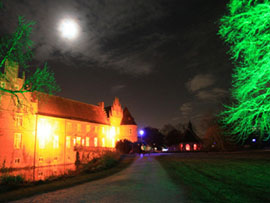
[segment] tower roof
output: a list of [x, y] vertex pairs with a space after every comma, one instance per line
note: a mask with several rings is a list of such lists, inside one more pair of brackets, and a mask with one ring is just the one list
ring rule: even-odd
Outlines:
[[136, 123], [134, 119], [128, 109], [125, 107], [123, 113], [123, 117], [121, 123], [121, 125], [136, 125]]

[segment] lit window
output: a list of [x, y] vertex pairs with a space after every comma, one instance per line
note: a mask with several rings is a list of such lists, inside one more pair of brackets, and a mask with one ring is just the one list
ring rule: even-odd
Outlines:
[[72, 131], [72, 123], [68, 122], [67, 125], [67, 129], [68, 131]]
[[21, 147], [22, 138], [22, 134], [20, 133], [15, 133], [14, 136], [14, 148], [16, 149], [20, 149]]
[[89, 147], [90, 145], [90, 141], [89, 137], [86, 137], [86, 147]]
[[86, 140], [82, 139], [82, 146], [84, 146], [84, 141]]
[[73, 142], [74, 147], [76, 144], [76, 139], [74, 137]]
[[197, 144], [194, 144], [193, 147], [194, 151], [198, 150], [197, 149]]
[[71, 140], [70, 136], [67, 136], [66, 139], [66, 148], [70, 148]]
[[102, 147], [105, 147], [105, 138], [102, 138]]
[[80, 132], [81, 132], [81, 124], [77, 124], [77, 131]]
[[59, 148], [59, 136], [57, 136], [55, 135], [53, 139], [53, 148]]
[[81, 144], [81, 137], [76, 137], [76, 144], [79, 145]]
[[15, 126], [17, 127], [21, 127], [23, 124], [23, 120], [22, 115], [17, 115], [19, 114], [15, 115]]
[[186, 144], [185, 149], [186, 147], [186, 151], [190, 151], [190, 145], [188, 144]]
[[94, 139], [94, 146], [97, 147], [98, 145], [98, 140], [96, 136]]
[[90, 125], [87, 125], [86, 128], [87, 132], [90, 132]]

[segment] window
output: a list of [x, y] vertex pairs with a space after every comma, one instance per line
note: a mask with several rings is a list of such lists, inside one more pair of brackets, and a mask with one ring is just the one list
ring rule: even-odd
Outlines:
[[132, 134], [132, 129], [129, 129], [129, 133]]
[[56, 136], [56, 134], [53, 138], [53, 148], [56, 148], [54, 149], [59, 148], [59, 136]]
[[82, 146], [84, 146], [85, 142], [84, 138], [83, 140], [82, 138]]
[[17, 127], [21, 127], [23, 124], [23, 120], [22, 115], [20, 115], [16, 114], [15, 117], [15, 126]]
[[89, 137], [86, 137], [86, 147], [89, 147], [90, 145], [90, 141]]
[[95, 127], [95, 131], [97, 134], [98, 130], [98, 127], [96, 125]]
[[105, 147], [105, 138], [102, 138], [102, 147]]
[[76, 144], [76, 139], [74, 137], [73, 142], [74, 147]]
[[81, 145], [81, 137], [76, 137], [76, 143], [77, 145]]
[[14, 136], [14, 148], [16, 149], [20, 149], [21, 147], [22, 138], [22, 134], [20, 133], [15, 133]]
[[105, 129], [106, 128], [102, 127], [102, 133], [105, 134]]
[[66, 148], [70, 148], [71, 140], [70, 136], [67, 136], [66, 139]]
[[81, 124], [77, 124], [77, 132], [81, 132]]
[[98, 140], [96, 136], [94, 139], [94, 146], [97, 147], [98, 145]]
[[72, 123], [68, 122], [67, 125], [67, 131], [72, 131]]
[[16, 163], [20, 163], [20, 158], [17, 158], [13, 161]]
[[86, 128], [87, 132], [90, 132], [90, 125], [87, 125]]

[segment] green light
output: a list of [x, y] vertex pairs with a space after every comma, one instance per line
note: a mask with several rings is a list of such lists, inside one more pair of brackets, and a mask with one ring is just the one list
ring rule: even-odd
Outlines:
[[226, 128], [230, 127], [230, 133], [236, 135], [234, 138], [237, 142], [244, 141], [248, 138], [251, 133], [260, 133], [261, 139], [265, 139], [265, 134], [269, 134], [270, 130], [270, 4], [268, 0], [231, 0], [228, 5], [228, 15], [222, 17], [219, 32], [219, 34], [230, 47], [229, 53], [231, 54], [235, 67], [232, 77], [232, 87], [231, 91], [233, 100], [233, 104], [229, 106], [225, 106], [227, 109], [220, 114], [221, 120], [225, 125]]

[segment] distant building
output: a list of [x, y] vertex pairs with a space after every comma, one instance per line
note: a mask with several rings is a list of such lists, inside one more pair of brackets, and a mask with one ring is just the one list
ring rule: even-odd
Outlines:
[[[108, 107], [104, 107], [104, 101], [96, 105], [89, 104], [57, 96], [52, 96], [41, 94], [41, 99], [37, 99], [37, 93], [26, 93], [19, 96], [22, 104], [18, 104], [16, 97], [3, 93], [0, 97], [0, 167], [8, 167], [15, 168], [48, 166], [74, 164], [76, 161], [85, 162], [102, 153], [106, 150], [113, 150], [117, 141], [121, 139], [127, 139], [133, 142], [137, 142], [137, 125], [127, 108], [123, 110], [118, 98], [115, 98], [112, 106]], [[0, 81], [0, 85], [5, 88], [20, 90], [24, 82], [24, 78], [18, 78], [19, 67], [15, 65], [11, 66], [7, 63], [6, 65], [10, 71], [6, 74], [7, 80]], [[10, 80], [11, 83], [5, 82]]]
[[202, 148], [202, 142], [201, 140], [196, 134], [193, 130], [191, 122], [190, 121], [187, 128], [184, 132], [184, 135], [180, 143], [179, 148], [180, 146], [180, 151], [200, 151]]

